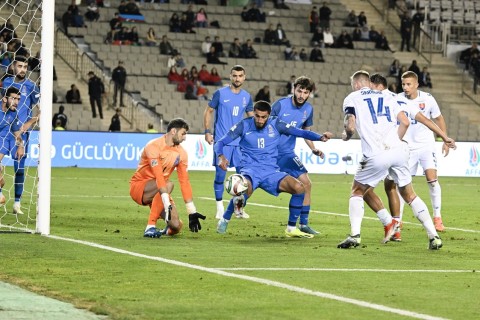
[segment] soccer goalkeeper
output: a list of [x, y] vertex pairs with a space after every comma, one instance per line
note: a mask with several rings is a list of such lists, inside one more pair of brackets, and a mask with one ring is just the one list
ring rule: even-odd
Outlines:
[[[150, 214], [144, 234], [145, 237], [159, 238], [163, 235], [173, 235], [180, 232], [183, 224], [179, 217], [178, 212], [170, 195], [173, 189], [173, 184], [169, 179], [173, 171], [177, 168], [178, 179], [189, 216], [189, 227], [191, 232], [197, 232], [202, 229], [199, 219], [205, 220], [205, 216], [197, 212], [196, 208], [193, 202], [192, 190], [187, 170], [188, 164], [188, 155], [180, 144], [185, 140], [190, 126], [182, 119], [178, 118], [170, 121], [165, 135], [148, 142], [143, 151], [136, 171], [130, 181], [130, 194], [133, 200], [140, 205], [150, 207]], [[166, 222], [166, 228], [161, 230], [156, 227], [156, 222], [161, 216]]]

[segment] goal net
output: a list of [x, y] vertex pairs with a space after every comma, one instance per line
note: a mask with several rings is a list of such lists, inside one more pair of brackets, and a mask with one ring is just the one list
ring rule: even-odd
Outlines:
[[[0, 201], [0, 232], [39, 232], [43, 234], [49, 234], [50, 163], [47, 158], [44, 164], [48, 167], [38, 165], [44, 160], [45, 156], [40, 149], [40, 141], [47, 141], [46, 146], [50, 151], [51, 139], [51, 119], [52, 84], [53, 72], [44, 72], [53, 69], [53, 1], [45, 1], [51, 3], [51, 23], [48, 28], [51, 36], [47, 37], [47, 48], [42, 40], [45, 30], [44, 20], [47, 16], [42, 13], [47, 11], [40, 0], [2, 0], [0, 4], [0, 48], [1, 70], [0, 91], [2, 99], [2, 112], [0, 118], [3, 123], [3, 129], [0, 134], [0, 154], [4, 154], [2, 161], [2, 172], [4, 184], [1, 190]], [[22, 136], [25, 144], [25, 156], [21, 158], [16, 157], [16, 147], [11, 143], [7, 142], [12, 132], [12, 121], [4, 110], [13, 102], [5, 97], [7, 89], [12, 86], [18, 89], [21, 97], [15, 116], [20, 125], [25, 124], [31, 118], [36, 118], [41, 112], [41, 120], [28, 128]], [[40, 222], [40, 199], [37, 195], [46, 191], [48, 212], [43, 216], [48, 219]], [[26, 73], [20, 71], [22, 63], [28, 65]], [[40, 183], [43, 171], [48, 183]], [[42, 87], [40, 90], [40, 82], [42, 78]], [[22, 61], [22, 57], [28, 59]], [[39, 227], [39, 223], [45, 224]]]

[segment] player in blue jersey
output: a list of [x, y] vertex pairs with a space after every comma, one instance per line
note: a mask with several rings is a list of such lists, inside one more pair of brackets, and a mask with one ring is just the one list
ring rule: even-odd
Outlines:
[[[246, 73], [244, 67], [240, 65], [236, 65], [231, 68], [230, 75], [231, 82], [229, 86], [223, 87], [215, 91], [211, 100], [205, 110], [204, 115], [205, 140], [210, 144], [212, 144], [226, 134], [230, 128], [244, 118], [245, 112], [249, 117], [253, 115], [253, 105], [251, 95], [242, 88], [246, 78]], [[223, 198], [224, 186], [224, 181], [227, 173], [218, 166], [218, 156], [214, 153], [213, 164], [215, 168], [214, 190], [215, 194], [217, 211], [216, 218], [221, 219], [224, 212]], [[229, 143], [226, 147], [223, 154], [229, 162], [229, 166], [238, 168], [240, 157], [238, 143], [238, 139]], [[241, 198], [237, 198], [236, 213], [237, 218], [248, 218], [248, 214], [243, 211], [244, 204], [240, 203]], [[214, 112], [213, 129], [212, 134], [212, 115]]]
[[15, 149], [15, 153], [11, 156], [17, 159], [23, 157], [24, 153], [24, 144], [21, 138], [20, 124], [17, 118], [17, 108], [20, 98], [20, 93], [18, 89], [14, 87], [10, 87], [6, 91], [1, 100], [1, 106], [2, 112], [0, 113], [0, 206], [4, 205], [6, 201], [5, 197], [2, 193], [2, 189], [4, 185], [3, 172], [3, 166], [1, 166], [1, 162], [5, 155], [9, 155], [11, 150]]
[[[15, 183], [15, 201], [13, 207], [13, 214], [23, 214], [20, 203], [23, 192], [25, 178], [24, 173], [26, 156], [28, 152], [29, 138], [29, 132], [38, 121], [39, 117], [38, 104], [39, 103], [40, 91], [37, 85], [32, 81], [26, 77], [28, 65], [28, 60], [23, 56], [15, 56], [13, 63], [14, 76], [4, 79], [2, 93], [5, 93], [8, 88], [13, 87], [17, 88], [20, 92], [21, 97], [17, 109], [17, 116], [21, 126], [20, 130], [22, 133], [22, 139], [25, 143], [25, 155], [19, 159], [14, 159]], [[15, 154], [16, 150], [10, 150], [10, 154]]]
[[[308, 98], [314, 87], [313, 81], [309, 77], [301, 76], [295, 80], [293, 87], [294, 94], [277, 100], [272, 106], [272, 116], [276, 116], [281, 120], [289, 124], [294, 127], [306, 130], [310, 130], [313, 123], [313, 108], [311, 104], [307, 102]], [[308, 224], [308, 219], [310, 210], [311, 196], [311, 181], [308, 175], [308, 172], [298, 156], [294, 152], [297, 137], [293, 136], [282, 135], [280, 139], [277, 163], [281, 170], [296, 178], [301, 181], [305, 188], [305, 196], [300, 217], [300, 222], [299, 229], [303, 232], [313, 234], [320, 233], [312, 229]], [[322, 152], [316, 148], [312, 141], [305, 139], [307, 146], [311, 149], [312, 153], [323, 158], [324, 156]]]
[[[326, 131], [323, 135], [310, 131], [298, 129], [280, 120], [276, 117], [271, 117], [271, 105], [265, 101], [257, 101], [254, 106], [254, 116], [244, 119], [232, 127], [221, 139], [216, 141], [214, 148], [221, 169], [226, 170], [229, 162], [224, 153], [225, 147], [238, 138], [241, 153], [240, 172], [248, 181], [248, 191], [242, 195], [244, 204], [256, 188], [260, 188], [276, 197], [281, 192], [286, 192], [292, 194], [289, 205], [289, 216], [287, 228], [285, 232], [287, 237], [313, 238], [313, 234], [305, 233], [296, 228], [296, 224], [301, 212], [305, 193], [305, 188], [301, 182], [286, 173], [281, 171], [277, 163], [278, 150], [281, 135], [292, 135], [315, 141], [327, 141], [332, 134]], [[234, 202], [232, 198], [223, 216], [219, 221], [217, 227], [217, 233], [225, 233], [230, 219], [234, 211]]]

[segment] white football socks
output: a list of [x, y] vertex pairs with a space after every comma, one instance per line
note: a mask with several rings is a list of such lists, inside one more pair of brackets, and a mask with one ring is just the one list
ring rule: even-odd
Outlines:
[[436, 217], [441, 217], [441, 189], [440, 185], [437, 180], [432, 180], [434, 181], [428, 181], [427, 183], [429, 187], [429, 190], [430, 196], [433, 212], [433, 216]]
[[430, 239], [438, 235], [435, 229], [432, 219], [430, 215], [427, 207], [425, 203], [421, 198], [417, 196], [410, 204], [416, 218], [421, 222], [425, 229], [428, 235], [429, 239]]
[[351, 227], [351, 236], [355, 235], [360, 234], [361, 226], [362, 221], [364, 216], [364, 201], [362, 197], [358, 196], [352, 196], [349, 200], [349, 215]]

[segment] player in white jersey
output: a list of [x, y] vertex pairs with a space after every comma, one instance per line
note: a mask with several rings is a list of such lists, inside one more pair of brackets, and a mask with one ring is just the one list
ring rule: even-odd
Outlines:
[[[434, 135], [428, 128], [413, 119], [404, 139], [408, 142], [410, 150], [409, 168], [412, 175], [415, 177], [419, 163], [423, 170], [429, 189], [433, 213], [433, 217], [436, 230], [441, 232], [445, 230], [441, 215], [441, 188], [438, 181], [437, 168], [437, 161], [435, 149], [435, 139]], [[404, 97], [413, 109], [421, 112], [428, 118], [433, 120], [440, 128], [443, 132], [447, 133], [447, 128], [439, 107], [434, 97], [429, 93], [418, 90], [418, 76], [414, 72], [408, 71], [402, 74], [402, 87], [404, 92], [398, 95]], [[449, 152], [449, 148], [444, 144], [442, 150], [446, 157]], [[403, 212], [403, 202], [400, 211], [400, 219]]]
[[[385, 77], [379, 74], [374, 74], [370, 76], [371, 83], [370, 88], [381, 91], [395, 98], [400, 105], [404, 107], [405, 111], [410, 117], [410, 122], [415, 121], [425, 125], [430, 131], [434, 131], [435, 127], [438, 127], [432, 120], [424, 116], [422, 112], [414, 106], [408, 103], [408, 101], [405, 97], [396, 94], [387, 89], [387, 81]], [[400, 209], [402, 202], [400, 202], [398, 191], [392, 177], [387, 176], [384, 181], [385, 192], [387, 194], [390, 212], [394, 219], [401, 221], [400, 214]], [[376, 195], [371, 193], [367, 191], [364, 195], [364, 200], [374, 212], [378, 212], [378, 210], [382, 209], [378, 204], [379, 202]], [[401, 232], [400, 228], [397, 228], [392, 236], [390, 240], [395, 241], [401, 241]], [[407, 131], [407, 133], [410, 129], [411, 125]]]
[[[343, 140], [347, 141], [351, 138], [356, 129], [361, 139], [363, 158], [354, 177], [349, 205], [349, 213], [351, 229], [350, 235], [336, 247], [346, 249], [358, 246], [361, 242], [360, 234], [361, 224], [364, 215], [363, 196], [368, 191], [374, 194], [374, 187], [389, 174], [398, 186], [403, 199], [411, 206], [415, 215], [425, 228], [429, 239], [429, 249], [435, 250], [441, 248], [443, 244], [436, 231], [426, 205], [415, 193], [412, 186], [408, 167], [409, 147], [402, 139], [410, 123], [402, 106], [390, 95], [370, 88], [370, 81], [368, 72], [362, 70], [353, 74], [351, 81], [353, 92], [344, 99], [343, 109], [345, 114]], [[384, 243], [389, 241], [398, 223], [384, 208], [378, 196], [379, 205], [384, 209], [377, 212], [377, 216], [385, 227]], [[448, 147], [455, 148], [455, 142], [444, 134], [438, 127], [432, 126], [433, 130], [447, 143]]]

